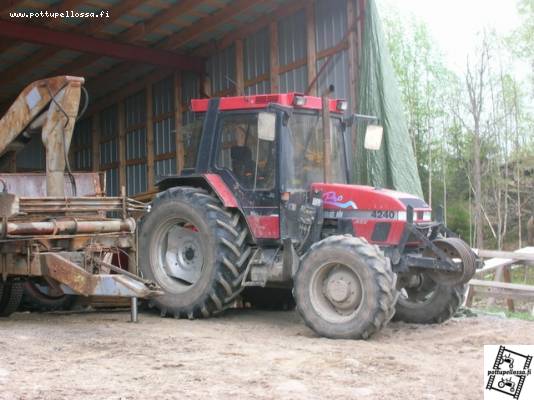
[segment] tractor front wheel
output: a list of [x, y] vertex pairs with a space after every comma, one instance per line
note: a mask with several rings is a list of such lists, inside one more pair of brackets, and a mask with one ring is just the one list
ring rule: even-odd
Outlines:
[[251, 250], [246, 241], [249, 232], [239, 213], [224, 208], [218, 199], [203, 189], [188, 187], [170, 188], [161, 193], [152, 203], [150, 212], [144, 216], [140, 223], [139, 232], [139, 264], [143, 276], [159, 285], [165, 294], [154, 299], [149, 304], [158, 308], [163, 316], [186, 317], [191, 319], [199, 317], [208, 317], [227, 308], [240, 292], [244, 272]]
[[396, 296], [396, 276], [392, 271], [390, 264], [378, 247], [368, 244], [365, 239], [353, 237], [349, 235], [335, 235], [327, 238], [313, 245], [305, 255], [294, 278], [294, 295], [298, 310], [307, 325], [320, 335], [331, 338], [352, 339], [366, 339], [386, 325], [393, 315]]

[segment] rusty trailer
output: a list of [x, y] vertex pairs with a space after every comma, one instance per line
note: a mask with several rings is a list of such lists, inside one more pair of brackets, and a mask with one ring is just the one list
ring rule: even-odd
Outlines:
[[138, 276], [137, 259], [136, 218], [147, 210], [147, 206], [126, 196], [108, 197], [104, 196], [105, 176], [98, 173], [70, 173], [67, 155], [79, 107], [83, 78], [58, 77], [35, 82], [27, 87], [0, 121], [0, 163], [11, 153], [18, 151], [32, 135], [40, 134], [46, 150], [46, 173], [0, 173], [0, 316], [6, 316], [15, 311], [21, 298], [21, 286], [26, 282], [38, 282], [59, 293], [87, 296], [109, 296], [128, 297], [132, 299], [132, 320], [137, 318], [136, 298], [148, 298], [159, 294], [155, 285]]

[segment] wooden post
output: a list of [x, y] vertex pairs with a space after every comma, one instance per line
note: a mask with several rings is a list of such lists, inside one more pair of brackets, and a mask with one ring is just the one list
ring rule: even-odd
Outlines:
[[[306, 18], [307, 46], [307, 64], [308, 86], [312, 83], [316, 76], [317, 72], [317, 64], [316, 47], [315, 14], [314, 1], [309, 1], [306, 6], [305, 10]], [[317, 85], [315, 84], [311, 89], [309, 95], [317, 94]]]
[[95, 113], [92, 117], [91, 133], [92, 137], [92, 171], [99, 172], [100, 162], [100, 122], [99, 113]]
[[244, 95], [244, 64], [243, 60], [244, 56], [243, 47], [243, 39], [238, 39], [235, 43], [236, 70], [236, 95]]
[[119, 147], [119, 187], [126, 187], [126, 143], [125, 120], [125, 109], [124, 100], [121, 100], [118, 104], [118, 113]]
[[[503, 277], [503, 281], [507, 283], [511, 283], [510, 268], [510, 266], [506, 266], [508, 267], [503, 267], [502, 275]], [[514, 303], [513, 299], [507, 297], [506, 301], [508, 309], [508, 311], [512, 312], [515, 310]]]
[[357, 92], [358, 68], [358, 43], [356, 30], [357, 28], [357, 24], [356, 5], [354, 0], [347, 0], [348, 29], [352, 30], [348, 34], [348, 42], [349, 72], [349, 78], [350, 98], [352, 101], [352, 112], [357, 112], [356, 108], [358, 99]]
[[182, 133], [182, 112], [181, 92], [182, 84], [181, 75], [180, 71], [175, 71], [174, 76], [174, 96], [175, 132], [176, 154], [176, 166], [177, 174], [180, 174], [183, 169], [184, 165], [184, 145]]
[[270, 38], [270, 93], [279, 93], [279, 68], [278, 45], [278, 24], [276, 20], [271, 22], [269, 26]]
[[152, 91], [152, 85], [149, 81], [146, 86], [146, 131], [147, 161], [147, 193], [153, 190], [155, 177], [154, 154], [154, 146], [153, 123], [153, 109], [152, 104], [153, 100]]

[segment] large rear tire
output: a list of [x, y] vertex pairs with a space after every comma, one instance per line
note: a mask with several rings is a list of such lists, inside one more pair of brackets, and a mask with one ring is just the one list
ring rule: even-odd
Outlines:
[[392, 271], [389, 261], [383, 254], [378, 247], [368, 244], [366, 240], [348, 235], [338, 235], [329, 237], [313, 245], [305, 255], [294, 279], [294, 295], [299, 313], [309, 327], [321, 336], [338, 339], [367, 339], [386, 325], [393, 315], [396, 296], [396, 276]]
[[231, 304], [240, 291], [244, 272], [251, 250], [246, 241], [248, 231], [239, 214], [223, 207], [218, 199], [202, 189], [188, 187], [170, 188], [161, 194], [153, 201], [150, 212], [142, 218], [139, 228], [139, 264], [143, 277], [153, 281], [159, 285], [165, 293], [151, 301], [150, 305], [157, 307], [163, 316], [169, 315], [178, 318], [188, 318], [207, 317], [221, 312]]
[[0, 317], [6, 317], [10, 316], [13, 312], [17, 311], [21, 301], [23, 292], [23, 283], [18, 281], [12, 281], [8, 280], [7, 282], [0, 282]]

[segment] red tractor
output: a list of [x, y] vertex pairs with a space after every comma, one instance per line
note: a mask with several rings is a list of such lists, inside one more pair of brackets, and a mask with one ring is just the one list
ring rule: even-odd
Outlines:
[[[192, 100], [192, 107], [197, 119], [185, 130], [186, 164], [181, 175], [166, 177], [159, 182], [160, 192], [152, 203], [150, 212], [142, 219], [139, 232], [140, 248], [139, 264], [144, 277], [156, 282], [166, 294], [151, 301], [163, 314], [181, 318], [209, 317], [229, 307], [239, 295], [247, 296], [262, 289], [274, 304], [280, 301], [279, 295], [291, 290], [298, 310], [307, 325], [319, 334], [330, 338], [367, 338], [382, 328], [391, 318], [418, 323], [440, 322], [452, 316], [461, 303], [466, 282], [471, 278], [477, 265], [476, 257], [467, 244], [453, 235], [440, 220], [432, 221], [430, 206], [415, 196], [390, 190], [350, 184], [351, 153], [348, 127], [355, 118], [343, 116], [348, 104], [344, 101], [289, 93]], [[373, 130], [368, 130], [366, 140], [373, 143]]]

